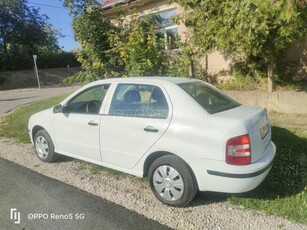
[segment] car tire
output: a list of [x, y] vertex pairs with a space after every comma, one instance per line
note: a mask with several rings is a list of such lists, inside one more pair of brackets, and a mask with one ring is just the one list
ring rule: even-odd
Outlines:
[[50, 162], [48, 163], [55, 161], [58, 157], [59, 155], [54, 152], [54, 145], [49, 135], [46, 130], [40, 130], [35, 134], [34, 139], [34, 145], [36, 153], [39, 159], [44, 162]]
[[182, 207], [188, 205], [194, 198], [198, 190], [197, 182], [193, 173], [190, 167], [180, 158], [174, 155], [166, 155], [156, 159], [151, 165], [149, 169], [148, 176], [150, 186], [153, 192], [157, 199], [166, 204], [171, 206]]

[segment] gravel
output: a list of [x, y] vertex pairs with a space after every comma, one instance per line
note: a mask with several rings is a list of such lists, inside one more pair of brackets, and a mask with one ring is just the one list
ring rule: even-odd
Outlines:
[[307, 230], [307, 225], [296, 224], [282, 218], [273, 216], [269, 216], [261, 212], [247, 209], [228, 204], [224, 199], [216, 198], [207, 200], [205, 196], [200, 195], [192, 202], [191, 206], [183, 208], [176, 208], [167, 206], [162, 204], [155, 198], [150, 189], [147, 182], [142, 179], [127, 175], [112, 175], [107, 171], [100, 171], [94, 174], [91, 164], [63, 157], [54, 163], [42, 163], [36, 156], [33, 148], [31, 144], [19, 144], [10, 139], [0, 139], [0, 157], [16, 163], [30, 169], [49, 177], [53, 178], [76, 187], [97, 196], [99, 196], [143, 215], [148, 218], [155, 220], [172, 228], [185, 230], [192, 229], [271, 229], [303, 229]]

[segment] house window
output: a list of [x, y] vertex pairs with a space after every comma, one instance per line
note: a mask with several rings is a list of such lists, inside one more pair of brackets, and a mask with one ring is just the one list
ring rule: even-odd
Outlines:
[[178, 25], [173, 22], [173, 18], [177, 15], [177, 11], [176, 7], [171, 9], [167, 10], [148, 15], [147, 16], [152, 24], [157, 28], [156, 33], [156, 39], [160, 40], [161, 42], [161, 39], [164, 43], [165, 50], [171, 50], [178, 49]]

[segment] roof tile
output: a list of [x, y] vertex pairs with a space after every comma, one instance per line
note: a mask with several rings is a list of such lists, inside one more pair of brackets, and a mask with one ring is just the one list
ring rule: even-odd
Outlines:
[[103, 8], [107, 8], [112, 6], [118, 4], [126, 2], [126, 0], [106, 0], [102, 2], [101, 5]]

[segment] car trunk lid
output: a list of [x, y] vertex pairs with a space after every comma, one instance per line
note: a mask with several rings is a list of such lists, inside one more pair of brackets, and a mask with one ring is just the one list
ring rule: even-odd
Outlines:
[[[232, 109], [219, 113], [218, 113], [213, 116], [223, 117], [235, 121], [239, 121], [243, 122], [247, 130], [250, 139], [251, 147], [251, 163], [252, 163], [260, 159], [266, 152], [269, 147], [271, 140], [271, 128], [270, 124], [268, 120], [267, 112], [265, 108], [263, 108], [252, 106], [242, 105]], [[243, 136], [246, 133], [242, 133]]]

